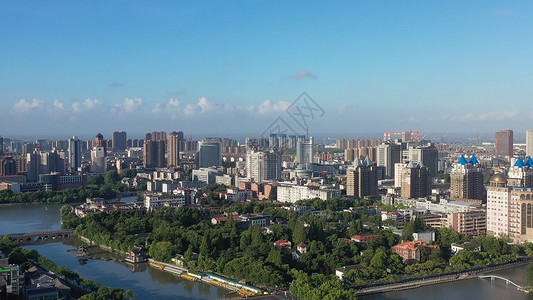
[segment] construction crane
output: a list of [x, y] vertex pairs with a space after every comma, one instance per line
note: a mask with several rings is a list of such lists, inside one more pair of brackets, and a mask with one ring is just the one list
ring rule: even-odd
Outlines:
[[442, 142], [440, 143], [444, 143], [444, 139], [447, 137], [448, 133], [448, 131], [446, 131], [445, 134], [441, 135], [440, 141]]

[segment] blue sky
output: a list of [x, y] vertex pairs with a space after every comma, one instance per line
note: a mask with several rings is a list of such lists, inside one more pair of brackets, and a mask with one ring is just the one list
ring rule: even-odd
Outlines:
[[125, 130], [133, 134], [156, 130], [182, 130], [191, 134], [258, 134], [278, 116], [285, 116], [284, 109], [305, 90], [325, 111], [324, 116], [310, 122], [310, 132], [353, 134], [384, 131], [419, 130], [426, 132], [489, 132], [509, 128], [519, 132], [532, 128], [533, 106], [533, 3], [525, 1], [490, 2], [482, 1], [268, 1], [0, 1], [0, 102], [4, 111], [0, 119], [0, 136], [33, 134], [80, 135]]

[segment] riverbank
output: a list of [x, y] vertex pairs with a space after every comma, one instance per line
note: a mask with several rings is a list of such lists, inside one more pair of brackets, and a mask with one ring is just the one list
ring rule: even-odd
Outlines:
[[[194, 274], [187, 269], [176, 265], [162, 262], [151, 259], [148, 258], [149, 266], [177, 276], [187, 280], [200, 282], [223, 288], [230, 291], [238, 294], [241, 296], [252, 296], [265, 294], [263, 290], [258, 288], [235, 281], [225, 277], [209, 273]], [[80, 240], [90, 246], [94, 246], [109, 252], [127, 255], [127, 253], [108, 246], [98, 244], [86, 237], [79, 235]], [[119, 261], [125, 261], [124, 259]], [[116, 261], [116, 259], [111, 259]]]
[[533, 261], [533, 257], [529, 257], [518, 261], [496, 265], [489, 266], [481, 268], [471, 269], [450, 274], [441, 274], [418, 279], [407, 279], [400, 282], [396, 282], [388, 284], [379, 284], [356, 290], [357, 295], [360, 296], [397, 291], [420, 288], [419, 287], [438, 284], [474, 278], [480, 275], [490, 272], [503, 270], [527, 264]]

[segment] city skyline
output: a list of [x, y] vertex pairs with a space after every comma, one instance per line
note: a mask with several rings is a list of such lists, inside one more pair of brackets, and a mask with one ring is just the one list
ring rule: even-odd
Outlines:
[[64, 136], [89, 136], [99, 131], [109, 133], [119, 129], [134, 133], [177, 129], [194, 134], [213, 132], [223, 136], [229, 132], [257, 136], [305, 90], [325, 111], [324, 117], [313, 121], [309, 129], [316, 133], [336, 132], [340, 134], [412, 130], [459, 133], [464, 131], [486, 133], [509, 128], [520, 134], [531, 128], [524, 120], [532, 118], [533, 110], [528, 109], [533, 88], [529, 85], [532, 41], [528, 36], [530, 3], [515, 2], [497, 3], [464, 3], [459, 7], [442, 2], [389, 4], [385, 7], [380, 3], [341, 3], [337, 5], [301, 2], [282, 3], [251, 2], [220, 3], [207, 1], [204, 6], [197, 3], [167, 3], [158, 7], [149, 4], [124, 2], [92, 4], [59, 2], [44, 4], [6, 3], [0, 13], [0, 34], [5, 46], [0, 49], [0, 103], [7, 111], [0, 119], [1, 134], [14, 136], [52, 133]]

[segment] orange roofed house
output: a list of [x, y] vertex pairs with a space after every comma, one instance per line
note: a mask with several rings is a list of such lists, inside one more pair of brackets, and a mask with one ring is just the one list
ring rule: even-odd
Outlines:
[[429, 245], [423, 241], [406, 241], [402, 243], [394, 246], [393, 247], [393, 252], [399, 255], [403, 259], [404, 263], [409, 264], [420, 262], [420, 251], [419, 246], [425, 246], [428, 252], [432, 248], [439, 248], [435, 245]]
[[351, 240], [356, 242], [359, 243], [366, 243], [371, 240], [374, 239], [380, 238], [381, 236], [380, 234], [371, 233], [367, 234], [355, 235], [351, 237]]

